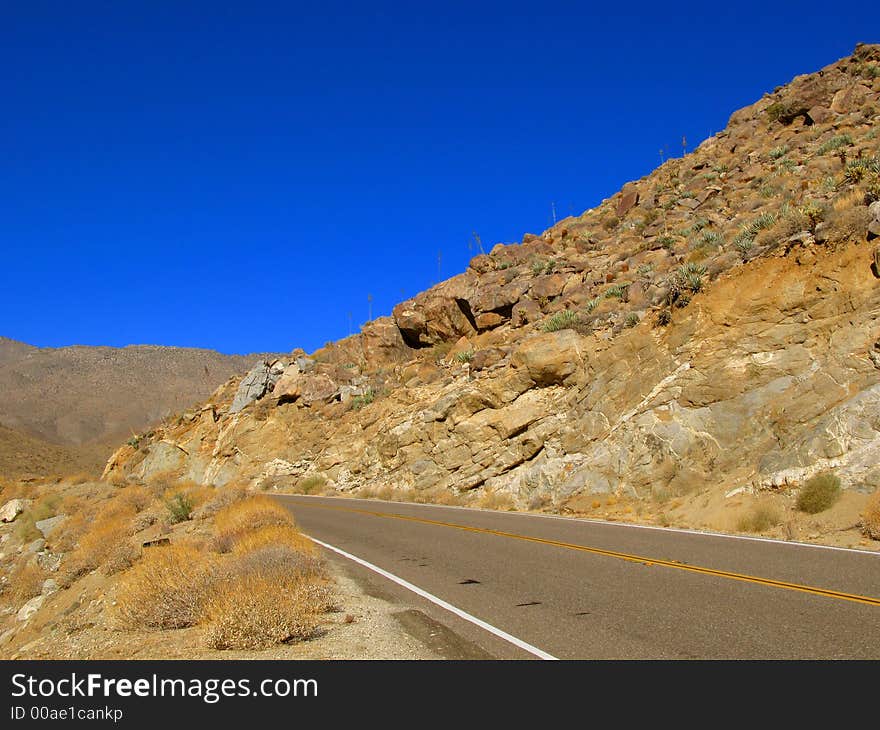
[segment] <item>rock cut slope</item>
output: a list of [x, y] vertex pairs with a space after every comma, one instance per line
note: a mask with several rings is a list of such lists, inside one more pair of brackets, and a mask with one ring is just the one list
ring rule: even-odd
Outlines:
[[873, 240], [880, 231], [880, 46], [859, 44], [853, 55], [788, 83], [731, 116], [728, 126], [682, 158], [670, 160], [593, 208], [515, 244], [499, 244], [471, 261], [468, 270], [395, 307], [392, 316], [371, 321], [357, 334], [308, 355], [302, 352], [257, 366], [244, 380], [230, 379], [204, 407], [116, 452], [104, 474], [143, 479], [170, 468], [198, 482], [219, 485], [242, 479], [262, 487], [302, 488], [320, 483], [339, 491], [438, 500], [478, 497], [561, 511], [601, 496], [651, 504], [700, 499], [707, 504], [742, 495], [783, 494], [815, 473], [833, 471], [848, 494], [870, 494], [880, 483], [875, 457], [880, 441], [880, 255]]

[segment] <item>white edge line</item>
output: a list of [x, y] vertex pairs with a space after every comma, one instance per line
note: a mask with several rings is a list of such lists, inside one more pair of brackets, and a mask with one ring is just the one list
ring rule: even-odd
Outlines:
[[528, 643], [513, 636], [418, 587], [413, 584], [358, 557], [311, 536], [307, 536], [312, 541], [325, 548], [341, 555], [365, 567], [398, 584], [446, 610], [543, 660], [557, 660], [558, 658]]
[[768, 543], [780, 546], [792, 546], [853, 553], [880, 559], [880, 552], [874, 550], [842, 547], [769, 538], [691, 529], [666, 527], [588, 518], [572, 517], [530, 512], [505, 511], [482, 508], [428, 503], [420, 503], [341, 496], [304, 495], [276, 493], [279, 497], [301, 497], [318, 499], [347, 500], [355, 502], [376, 502], [382, 504], [397, 504], [405, 506], [426, 507], [434, 507], [455, 510], [474, 511], [484, 513], [511, 515], [522, 517], [534, 517], [578, 523], [588, 523], [606, 525], [616, 527], [641, 529], [747, 541]]

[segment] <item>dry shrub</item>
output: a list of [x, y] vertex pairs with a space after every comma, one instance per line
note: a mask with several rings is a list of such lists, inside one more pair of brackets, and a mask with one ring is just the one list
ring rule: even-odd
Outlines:
[[123, 487], [114, 499], [121, 504], [131, 508], [137, 513], [142, 511], [152, 504], [155, 500], [154, 496], [145, 486], [132, 486], [128, 487]]
[[295, 575], [281, 579], [276, 575], [246, 573], [236, 576], [206, 603], [203, 616], [208, 625], [206, 639], [208, 646], [217, 649], [263, 649], [275, 644], [308, 639], [314, 635], [318, 627], [320, 614], [332, 605], [330, 589], [326, 584], [304, 580]]
[[455, 506], [462, 506], [466, 501], [458, 494], [446, 489], [442, 489], [433, 495], [432, 499], [433, 503], [440, 505]]
[[737, 530], [744, 532], [762, 532], [767, 530], [780, 524], [781, 519], [778, 513], [772, 506], [766, 505], [758, 505], [745, 515], [741, 516], [737, 524]]
[[43, 583], [47, 576], [45, 572], [34, 561], [30, 560], [17, 565], [10, 575], [8, 595], [16, 602], [23, 603], [41, 594]]
[[104, 565], [115, 551], [124, 551], [122, 544], [127, 543], [133, 532], [132, 519], [135, 514], [132, 507], [111, 502], [100, 513], [92, 525], [88, 527], [79, 538], [75, 548], [64, 561], [63, 583], [67, 585], [80, 576], [84, 575]]
[[283, 546], [312, 556], [315, 552], [315, 544], [307, 538], [292, 524], [282, 525], [276, 524], [274, 525], [267, 525], [242, 535], [235, 542], [233, 550], [235, 554], [239, 555], [256, 551], [268, 546]]
[[142, 557], [142, 547], [135, 542], [130, 540], [123, 540], [111, 546], [103, 562], [102, 571], [107, 576], [113, 575], [129, 568], [137, 562]]
[[861, 194], [858, 204], [850, 204], [847, 196], [835, 202], [827, 218], [828, 227], [826, 235], [828, 242], [837, 243], [852, 241], [861, 241], [865, 239], [870, 218], [867, 207], [861, 204]]
[[867, 501], [861, 516], [862, 518], [861, 524], [864, 534], [871, 539], [876, 540], [880, 540], [880, 488], [869, 497]]
[[226, 552], [231, 549], [238, 538], [246, 533], [253, 532], [260, 528], [272, 525], [295, 525], [291, 513], [276, 501], [266, 496], [254, 496], [242, 501], [231, 504], [218, 512], [215, 518], [215, 547], [220, 552]]
[[249, 496], [245, 485], [237, 484], [229, 484], [223, 487], [207, 487], [211, 492], [209, 498], [193, 511], [193, 519], [206, 519], [214, 516], [221, 510], [230, 505], [243, 500]]
[[160, 498], [170, 490], [174, 489], [181, 486], [180, 474], [179, 470], [171, 469], [154, 473], [146, 478], [147, 485], [156, 498]]
[[[209, 553], [188, 545], [169, 545], [148, 549], [139, 563], [121, 577], [115, 607], [115, 616], [123, 627], [134, 629], [162, 629], [181, 628], [194, 625], [199, 621], [205, 603], [210, 597], [216, 582], [216, 559]], [[231, 594], [231, 598], [238, 600], [242, 597]], [[221, 594], [229, 594], [225, 586]]]
[[26, 510], [17, 517], [14, 523], [13, 534], [21, 544], [25, 544], [29, 543], [42, 537], [42, 533], [36, 528], [34, 519], [30, 511]]

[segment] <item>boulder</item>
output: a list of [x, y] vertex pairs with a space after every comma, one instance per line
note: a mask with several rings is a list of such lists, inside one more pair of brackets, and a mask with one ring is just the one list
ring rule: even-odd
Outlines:
[[507, 353], [504, 349], [494, 347], [482, 349], [474, 353], [471, 362], [471, 369], [475, 371], [483, 370], [503, 360]]
[[530, 296], [535, 299], [551, 299], [561, 294], [567, 282], [567, 278], [564, 274], [556, 273], [558, 274], [546, 275], [537, 277], [532, 283], [529, 292]]
[[504, 316], [496, 312], [487, 312], [479, 314], [475, 317], [475, 322], [478, 330], [483, 331], [488, 329], [492, 329], [500, 325], [506, 321]]
[[268, 392], [272, 390], [284, 371], [284, 366], [281, 362], [277, 361], [265, 361], [253, 367], [243, 378], [235, 395], [229, 412], [233, 414], [239, 412], [255, 401], [261, 398]]
[[869, 238], [880, 236], [880, 201], [875, 201], [869, 206], [868, 211], [870, 216], [868, 226]]
[[44, 538], [48, 538], [61, 523], [66, 519], [66, 515], [56, 515], [56, 516], [35, 522], [36, 528], [40, 531]]
[[516, 349], [511, 358], [511, 365], [527, 372], [530, 378], [539, 386], [561, 384], [568, 378], [575, 373], [582, 361], [580, 336], [572, 330], [562, 330], [555, 332], [543, 333], [527, 340]]
[[511, 322], [514, 327], [520, 327], [526, 324], [540, 320], [542, 316], [540, 306], [534, 301], [530, 299], [521, 299], [512, 309]]
[[17, 620], [22, 622], [26, 621], [34, 615], [41, 607], [45, 599], [45, 595], [38, 595], [23, 605], [16, 615]]
[[624, 191], [616, 206], [616, 214], [618, 218], [623, 218], [639, 201], [639, 191], [632, 189]]
[[11, 522], [15, 520], [19, 514], [20, 514], [28, 508], [32, 502], [32, 500], [18, 498], [8, 501], [0, 510], [0, 522]]

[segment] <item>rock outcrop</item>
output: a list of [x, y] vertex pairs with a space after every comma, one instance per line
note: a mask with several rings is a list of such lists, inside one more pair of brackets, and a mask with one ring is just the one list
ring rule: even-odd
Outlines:
[[824, 470], [834, 470], [848, 490], [871, 492], [880, 484], [880, 469], [871, 458], [880, 444], [880, 276], [871, 236], [878, 235], [880, 46], [861, 45], [851, 57], [796, 80], [732, 115], [727, 128], [586, 212], [473, 259], [466, 271], [395, 307], [392, 316], [366, 325], [363, 332], [313, 353], [258, 365], [241, 382], [224, 385], [197, 416], [157, 432], [138, 449], [123, 446], [109, 463], [106, 475], [145, 477], [170, 461], [155, 455], [173, 443], [175, 468], [190, 479], [219, 486], [237, 478], [266, 488], [318, 474], [340, 492], [413, 490], [430, 498], [452, 493], [503, 493], [518, 504], [546, 503], [558, 509], [577, 495], [612, 494], [656, 500], [705, 492], [774, 491]]

